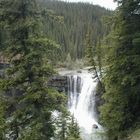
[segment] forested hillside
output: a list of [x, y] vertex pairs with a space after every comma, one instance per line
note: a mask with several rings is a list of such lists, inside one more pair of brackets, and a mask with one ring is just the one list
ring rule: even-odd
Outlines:
[[86, 34], [90, 31], [92, 43], [95, 47], [97, 45], [98, 41], [102, 39], [104, 35], [108, 34], [110, 27], [106, 28], [103, 23], [103, 17], [106, 16], [112, 15], [113, 12], [105, 9], [98, 6], [91, 5], [87, 3], [69, 3], [57, 1], [44, 0], [40, 0], [41, 4], [41, 6], [47, 9], [51, 15], [55, 15], [59, 16], [59, 18], [55, 18], [59, 20], [59, 22], [53, 19], [51, 20], [47, 20], [46, 18], [46, 26], [44, 27], [44, 31], [47, 36], [55, 41], [62, 46], [61, 51], [61, 60], [65, 60], [66, 56], [67, 57], [68, 53], [70, 53], [71, 58], [75, 60], [76, 59], [80, 59], [84, 57], [85, 57], [86, 46], [85, 43]]
[[[52, 0], [0, 0], [0, 140], [140, 140], [140, 0], [115, 0], [118, 4], [116, 11], [110, 11], [103, 8], [85, 3], [69, 3]], [[62, 63], [66, 63], [73, 69], [72, 63], [75, 63], [77, 59], [85, 59], [89, 67], [72, 70], [64, 69], [59, 74], [56, 70], [57, 63], [63, 69]], [[77, 67], [80, 64], [76, 63]]]

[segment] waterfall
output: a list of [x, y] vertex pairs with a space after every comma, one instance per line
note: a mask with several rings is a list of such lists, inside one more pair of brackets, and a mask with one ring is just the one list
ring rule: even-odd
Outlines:
[[89, 73], [88, 70], [82, 70], [80, 71], [64, 71], [60, 72], [60, 75], [67, 76], [68, 92], [68, 109], [73, 116], [74, 114], [74, 116], [78, 123], [80, 128], [81, 134], [83, 140], [107, 140], [106, 136], [104, 135], [105, 133], [105, 131], [103, 127], [98, 123], [98, 119], [95, 107], [95, 100], [96, 90], [97, 80], [92, 77], [94, 77], [93, 74]]
[[69, 110], [74, 116], [78, 122], [81, 128], [82, 126], [88, 134], [92, 132], [92, 128], [93, 124], [99, 125], [98, 124], [96, 121], [96, 117], [94, 111], [94, 96], [95, 92], [96, 82], [93, 82], [93, 80], [90, 75], [85, 74], [83, 75], [76, 75], [68, 76], [68, 86], [69, 84], [68, 91], [68, 108]]
[[74, 116], [78, 123], [81, 131], [81, 133], [83, 140], [104, 140], [101, 135], [98, 134], [103, 132], [103, 128], [98, 124], [97, 120], [97, 115], [95, 109], [95, 98], [97, 81], [91, 77], [93, 77], [93, 75], [86, 70], [84, 70], [79, 73], [77, 72], [69, 72], [64, 74], [68, 77], [68, 108], [72, 115], [74, 115]]

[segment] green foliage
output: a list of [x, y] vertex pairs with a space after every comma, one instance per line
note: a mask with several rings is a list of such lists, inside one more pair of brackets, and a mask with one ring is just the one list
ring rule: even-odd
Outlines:
[[[58, 46], [52, 41], [45, 37], [42, 33], [42, 14], [35, 0], [1, 0], [0, 3], [1, 22], [8, 35], [4, 42], [4, 48], [0, 48], [0, 50], [7, 58], [9, 62], [10, 67], [6, 69], [6, 76], [1, 80], [0, 84], [1, 94], [0, 99], [1, 103], [5, 102], [0, 109], [0, 130], [3, 129], [0, 133], [0, 137], [9, 137], [10, 139], [35, 140], [50, 140], [54, 135], [55, 128], [54, 123], [52, 117], [52, 112], [56, 110], [61, 112], [66, 100], [64, 95], [57, 92], [47, 87], [47, 82], [50, 77], [54, 72], [52, 68], [49, 63], [49, 56], [48, 55], [53, 48]], [[44, 58], [48, 60], [44, 65]]]
[[110, 43], [111, 41], [110, 47], [108, 51], [107, 58], [106, 63], [107, 61], [106, 74], [104, 79], [105, 83], [106, 92], [103, 96], [105, 103], [101, 108], [101, 118], [102, 122], [107, 129], [110, 140], [121, 140], [127, 135], [127, 131], [132, 127], [132, 125], [136, 123], [140, 113], [139, 106], [140, 108], [140, 98], [139, 94], [140, 88], [140, 80], [139, 76], [140, 68], [140, 50], [138, 46], [140, 45], [139, 41], [140, 25], [139, 0], [134, 1], [132, 0], [119, 0], [120, 5], [118, 9], [114, 18], [114, 29], [110, 36]]
[[73, 115], [70, 119], [70, 122], [68, 127], [67, 140], [74, 139], [80, 139], [80, 133], [79, 128], [77, 123], [74, 119], [74, 117]]
[[97, 48], [97, 45], [96, 47], [97, 50], [95, 54], [95, 49], [92, 44], [91, 39], [90, 33], [89, 32], [86, 36], [86, 43], [87, 49], [86, 54], [88, 55], [86, 55], [88, 63], [90, 67], [89, 71], [93, 71], [94, 73], [94, 79], [95, 77], [98, 81], [99, 86], [102, 92], [104, 92], [104, 86], [101, 80], [102, 78], [102, 67], [101, 62], [102, 64], [101, 53], [102, 51], [100, 47], [99, 48], [100, 44]]
[[136, 129], [132, 134], [130, 134], [127, 140], [139, 140], [140, 136], [140, 129]]
[[5, 136], [4, 137], [5, 131], [5, 127], [6, 127], [4, 114], [5, 106], [4, 102], [1, 100], [0, 101], [1, 101], [0, 104], [0, 139], [2, 139], [3, 140]]
[[55, 138], [53, 139], [60, 140], [82, 140], [80, 136], [80, 128], [79, 128], [77, 123], [74, 119], [74, 117], [70, 115], [66, 110], [65, 112], [64, 112], [61, 114], [59, 114], [59, 118], [58, 116], [56, 123], [57, 129], [55, 136]]
[[70, 55], [73, 60], [85, 58], [85, 52], [86, 48], [84, 40], [85, 39], [85, 35], [89, 29], [90, 31], [91, 29], [91, 40], [93, 44], [97, 44], [96, 43], [98, 36], [102, 37], [105, 34], [110, 30], [104, 26], [102, 20], [101, 20], [103, 16], [111, 15], [112, 11], [107, 10], [98, 6], [94, 6], [90, 4], [86, 3], [69, 3], [60, 1], [44, 0], [40, 0], [40, 5], [46, 8], [51, 12], [48, 12], [52, 15], [57, 15], [57, 17], [61, 17], [63, 21], [64, 22], [56, 22], [56, 20], [48, 20], [48, 18], [46, 18], [46, 22], [44, 22], [44, 31], [46, 35], [50, 38], [52, 38], [57, 41], [56, 42], [62, 46], [61, 51], [58, 56], [58, 50], [56, 56], [56, 60], [66, 61], [64, 60], [66, 59], [68, 54], [70, 54]]

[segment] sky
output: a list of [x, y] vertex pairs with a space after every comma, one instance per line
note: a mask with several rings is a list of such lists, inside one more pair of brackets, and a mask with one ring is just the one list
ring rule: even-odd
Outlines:
[[117, 3], [114, 3], [113, 0], [64, 0], [62, 1], [75, 2], [88, 2], [95, 5], [99, 5], [106, 8], [113, 10], [117, 7]]

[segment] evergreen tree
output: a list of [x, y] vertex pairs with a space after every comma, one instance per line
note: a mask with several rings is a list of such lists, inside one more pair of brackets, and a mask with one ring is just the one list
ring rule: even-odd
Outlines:
[[56, 123], [57, 129], [55, 136], [55, 140], [66, 140], [68, 126], [66, 125], [68, 125], [68, 121], [70, 116], [67, 111], [66, 109], [65, 111], [62, 112], [64, 113], [59, 114], [59, 117], [58, 115]]
[[80, 129], [77, 123], [74, 118], [74, 116], [72, 116], [68, 113], [70, 112], [64, 111], [63, 113], [59, 114], [59, 117], [57, 117], [57, 124], [56, 122], [57, 128], [56, 134], [55, 136], [55, 140], [81, 140], [80, 133]]
[[4, 137], [5, 131], [5, 127], [6, 127], [5, 123], [5, 119], [4, 114], [5, 106], [4, 101], [3, 103], [1, 98], [0, 102], [1, 100], [0, 105], [0, 139], [3, 140], [5, 136]]
[[121, 140], [127, 135], [127, 131], [135, 124], [138, 119], [140, 115], [140, 98], [139, 94], [140, 88], [140, 79], [139, 75], [140, 69], [140, 27], [140, 0], [117, 0], [119, 7], [115, 16], [114, 33], [112, 33], [112, 46], [108, 54], [107, 65], [107, 69], [105, 78], [105, 82], [106, 92], [103, 97], [105, 99], [105, 103], [101, 109], [101, 115], [102, 121], [105, 126], [108, 130], [109, 140]]
[[94, 52], [93, 47], [91, 40], [90, 34], [89, 32], [86, 36], [86, 42], [87, 54], [86, 56], [88, 60], [89, 66], [91, 66], [89, 70], [89, 71], [93, 71], [95, 73], [94, 78], [96, 78], [98, 81], [99, 86], [102, 92], [104, 92], [105, 88], [104, 90], [104, 86], [102, 82], [101, 71], [101, 57], [98, 51], [97, 56], [98, 59], [96, 59], [96, 56]]
[[65, 140], [81, 140], [80, 135], [79, 127], [77, 123], [74, 118], [74, 116], [71, 116], [70, 121], [68, 127], [67, 135], [67, 139]]
[[1, 53], [5, 54], [9, 62], [10, 66], [6, 71], [6, 78], [2, 79], [0, 85], [1, 93], [0, 100], [4, 99], [4, 103], [7, 105], [4, 111], [4, 118], [2, 114], [1, 124], [6, 116], [6, 126], [4, 135], [9, 139], [35, 140], [47, 140], [51, 139], [54, 135], [54, 127], [52, 117], [52, 113], [55, 109], [61, 111], [61, 108], [65, 102], [64, 96], [51, 89], [47, 87], [47, 82], [49, 78], [53, 73], [53, 72], [48, 62], [44, 67], [44, 58], [50, 51], [55, 44], [50, 40], [44, 37], [41, 30], [42, 21], [41, 14], [37, 5], [36, 0], [1, 0], [0, 3], [0, 21], [4, 23], [4, 27], [7, 31], [9, 35], [4, 43], [4, 48]]
[[55, 58], [58, 60], [65, 61], [68, 54], [70, 53], [71, 56], [73, 60], [80, 59], [84, 58], [85, 56], [86, 47], [84, 44], [85, 35], [90, 27], [91, 31], [91, 40], [92, 44], [95, 44], [97, 39], [98, 39], [98, 36], [103, 37], [103, 35], [109, 32], [109, 28], [105, 28], [103, 25], [102, 18], [104, 16], [111, 15], [113, 12], [97, 6], [86, 3], [69, 3], [60, 1], [44, 0], [40, 0], [40, 2], [41, 6], [47, 8], [50, 12], [51, 15], [55, 15], [54, 14], [58, 15], [60, 19], [63, 19], [63, 22], [56, 22], [53, 20], [47, 20], [44, 24], [44, 31], [46, 35], [52, 38], [62, 46], [60, 56]]

